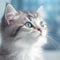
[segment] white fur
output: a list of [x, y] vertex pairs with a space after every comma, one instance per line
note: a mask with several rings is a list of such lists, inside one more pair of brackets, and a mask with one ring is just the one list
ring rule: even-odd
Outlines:
[[[13, 14], [15, 17], [14, 18], [15, 23], [12, 24], [5, 28], [5, 32], [4, 30], [1, 31], [3, 31], [2, 35], [4, 36], [2, 36], [3, 42], [2, 46], [3, 44], [3, 48], [4, 48], [9, 51], [10, 54], [6, 56], [6, 59], [4, 60], [44, 60], [43, 51], [42, 46], [43, 48], [43, 46], [47, 41], [47, 29], [45, 29], [45, 27], [40, 26], [40, 21], [44, 21], [43, 18], [44, 13], [42, 11], [42, 7], [37, 10], [37, 13], [40, 13], [38, 17], [39, 18], [31, 18], [32, 21], [31, 21], [28, 19], [26, 19], [26, 15], [24, 12], [23, 14], [21, 13], [22, 14], [21, 17], [19, 13], [17, 16], [15, 16], [16, 14], [17, 13], [15, 9], [9, 4], [6, 9], [5, 19], [6, 19], [8, 24], [9, 20], [9, 19], [13, 18]], [[11, 34], [14, 34], [12, 33], [17, 31], [15, 30], [20, 26], [22, 26], [19, 31], [15, 37], [11, 37]], [[35, 26], [31, 28], [25, 26], [25, 25], [23, 24], [27, 22], [30, 22]], [[42, 29], [42, 32], [38, 30], [38, 28]], [[10, 13], [12, 15], [8, 17], [7, 17]]]

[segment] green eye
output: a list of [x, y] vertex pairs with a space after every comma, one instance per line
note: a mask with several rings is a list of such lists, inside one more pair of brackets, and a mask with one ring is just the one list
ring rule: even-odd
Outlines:
[[43, 28], [44, 26], [43, 21], [41, 21], [40, 24]]
[[28, 22], [27, 23], [26, 21], [25, 26], [31, 28], [33, 27], [32, 23]]

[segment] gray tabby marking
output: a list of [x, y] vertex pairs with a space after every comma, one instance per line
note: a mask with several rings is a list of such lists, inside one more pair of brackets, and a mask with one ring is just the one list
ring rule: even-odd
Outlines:
[[23, 11], [18, 12], [13, 8], [11, 4], [7, 4], [4, 15], [2, 18], [1, 27], [2, 40], [2, 44], [0, 50], [0, 60], [44, 60], [43, 51], [42, 46], [44, 46], [44, 45], [47, 41], [47, 26], [44, 20], [45, 16], [43, 11], [43, 7], [41, 5], [41, 7], [36, 10], [38, 11], [32, 12], [21, 12]]

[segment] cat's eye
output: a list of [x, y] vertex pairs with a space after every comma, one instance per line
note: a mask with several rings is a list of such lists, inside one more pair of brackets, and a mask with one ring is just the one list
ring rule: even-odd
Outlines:
[[33, 27], [32, 23], [28, 22], [27, 23], [26, 21], [25, 26], [31, 28]]
[[43, 28], [44, 26], [43, 21], [41, 21], [40, 24]]

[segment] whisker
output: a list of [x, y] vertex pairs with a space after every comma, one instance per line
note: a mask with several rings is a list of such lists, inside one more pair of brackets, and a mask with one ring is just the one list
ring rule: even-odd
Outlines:
[[[48, 35], [52, 35], [49, 33], [48, 31]], [[53, 33], [53, 35], [56, 35], [56, 33]]]
[[60, 44], [54, 39], [50, 36], [48, 35], [47, 37], [49, 41], [49, 43], [50, 41], [52, 45], [56, 48], [57, 48], [57, 45], [59, 49], [60, 47], [59, 48]]

